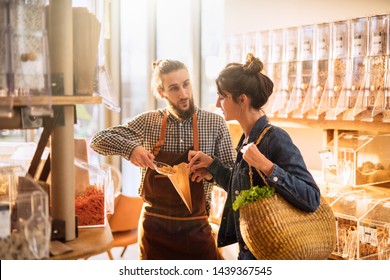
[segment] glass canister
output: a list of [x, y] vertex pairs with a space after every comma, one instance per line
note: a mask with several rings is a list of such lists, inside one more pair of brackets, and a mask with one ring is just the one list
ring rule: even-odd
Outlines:
[[325, 119], [330, 120], [336, 119], [336, 108], [339, 97], [342, 91], [345, 87], [346, 73], [347, 75], [350, 59], [350, 20], [334, 22], [332, 28], [332, 55], [331, 66], [329, 70], [328, 81], [327, 88], [322, 96], [321, 105], [323, 112], [326, 112]]
[[307, 119], [318, 119], [319, 115], [324, 112], [321, 110], [320, 103], [324, 89], [326, 88], [331, 60], [332, 44], [331, 46], [332, 41], [331, 38], [332, 24], [328, 23], [324, 23], [315, 26], [314, 53], [314, 59], [312, 71], [312, 76], [311, 85], [306, 96], [305, 103], [302, 110], [302, 114], [306, 113]]
[[43, 116], [52, 114], [51, 105], [51, 99], [47, 98], [44, 105], [37, 105], [29, 104], [32, 97], [37, 96], [46, 97], [51, 96], [50, 68], [48, 48], [48, 42], [45, 19], [45, 8], [49, 2], [45, 0], [28, 1], [18, 0], [9, 0], [7, 7], [7, 20], [8, 26], [6, 27], [7, 41], [7, 52], [6, 56], [8, 61], [7, 80], [8, 96], [20, 96], [25, 100], [28, 106], [26, 111], [32, 116]]

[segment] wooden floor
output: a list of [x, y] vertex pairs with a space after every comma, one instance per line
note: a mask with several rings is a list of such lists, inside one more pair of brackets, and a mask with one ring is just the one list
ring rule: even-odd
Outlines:
[[[138, 260], [138, 255], [137, 253], [138, 245], [136, 244], [133, 245], [129, 246], [125, 252], [125, 253], [122, 259], [120, 256], [121, 252], [122, 252], [122, 248], [113, 248], [111, 251], [113, 256], [115, 260]], [[225, 259], [228, 260], [233, 260], [237, 259], [237, 249], [235, 245], [232, 245], [222, 249], [222, 253]], [[103, 254], [96, 255], [89, 258], [88, 260], [109, 260], [107, 253], [103, 253]]]
[[[113, 248], [112, 247], [111, 252], [115, 260], [138, 260], [138, 256], [137, 252], [138, 246], [139, 245], [136, 244], [129, 246], [126, 250], [124, 255], [121, 259], [120, 255], [122, 252], [123, 248]], [[106, 253], [101, 253], [103, 254], [96, 255], [89, 258], [88, 260], [109, 260], [108, 254]]]

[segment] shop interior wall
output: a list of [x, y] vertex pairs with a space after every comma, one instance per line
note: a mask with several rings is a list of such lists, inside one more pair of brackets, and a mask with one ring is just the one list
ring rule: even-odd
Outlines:
[[[390, 13], [390, 0], [325, 0], [275, 0], [271, 1], [267, 0], [226, 0], [225, 5], [225, 36], [237, 34], [282, 28], [337, 21], [342, 20]], [[316, 128], [306, 128], [286, 126], [281, 125], [290, 135], [295, 143], [300, 149], [307, 165], [309, 169], [316, 170], [321, 170], [321, 164], [318, 152], [326, 146], [323, 135], [323, 130]]]

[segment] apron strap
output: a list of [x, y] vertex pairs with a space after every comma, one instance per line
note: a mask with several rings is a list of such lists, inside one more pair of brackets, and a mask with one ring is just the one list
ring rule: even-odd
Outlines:
[[160, 138], [156, 144], [153, 148], [153, 153], [156, 157], [159, 152], [164, 143], [165, 135], [166, 131], [166, 127], [168, 115], [167, 114], [165, 110], [160, 134]]
[[196, 113], [194, 113], [192, 118], [193, 134], [194, 149], [195, 151], [199, 151], [199, 146], [198, 131], [197, 120]]
[[[153, 152], [154, 156], [158, 156], [157, 155], [161, 149], [161, 148], [164, 144], [164, 142], [166, 131], [167, 118], [168, 118], [167, 112], [165, 109], [161, 128], [160, 137], [160, 138], [156, 144], [153, 148]], [[199, 150], [199, 145], [198, 130], [196, 113], [194, 113], [192, 117], [193, 134], [194, 150], [197, 151]]]

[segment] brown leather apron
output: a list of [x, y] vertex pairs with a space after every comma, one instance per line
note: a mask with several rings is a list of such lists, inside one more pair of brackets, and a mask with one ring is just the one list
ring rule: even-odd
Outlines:
[[[179, 260], [198, 259], [210, 260], [221, 259], [214, 239], [206, 210], [206, 202], [202, 183], [190, 182], [192, 204], [193, 208], [191, 214], [167, 176], [161, 175], [154, 170], [148, 169], [145, 176], [142, 194], [145, 201], [140, 221], [139, 234], [139, 239], [140, 259], [154, 260], [175, 259]], [[171, 165], [175, 165], [184, 162], [188, 162], [188, 150], [184, 153], [175, 153], [160, 150], [164, 142], [167, 119], [167, 113], [165, 112], [159, 140], [153, 150], [155, 156], [155, 160], [165, 162]], [[198, 151], [198, 139], [196, 114], [193, 114], [193, 120], [194, 149]]]

